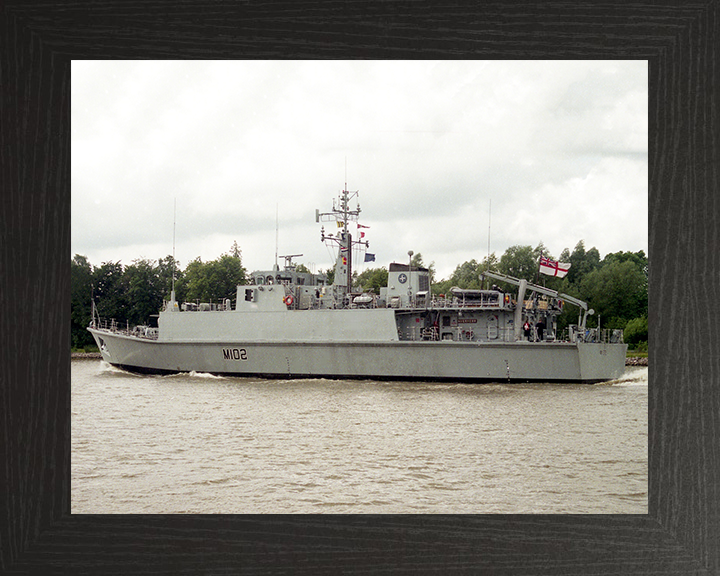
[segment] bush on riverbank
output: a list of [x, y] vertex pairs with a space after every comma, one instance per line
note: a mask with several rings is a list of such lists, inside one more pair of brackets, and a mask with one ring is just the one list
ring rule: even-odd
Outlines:
[[91, 345], [88, 345], [84, 347], [71, 347], [71, 354], [97, 353], [99, 353], [99, 347]]
[[646, 352], [640, 352], [636, 350], [628, 350], [626, 356], [628, 358], [648, 358], [648, 353]]
[[635, 348], [635, 351], [639, 353], [643, 354], [647, 356], [648, 350], [648, 342], [646, 341], [640, 341]]
[[646, 352], [647, 351], [648, 331], [648, 320], [646, 316], [639, 317], [629, 320], [624, 327], [624, 340], [628, 345], [639, 348], [644, 344]]

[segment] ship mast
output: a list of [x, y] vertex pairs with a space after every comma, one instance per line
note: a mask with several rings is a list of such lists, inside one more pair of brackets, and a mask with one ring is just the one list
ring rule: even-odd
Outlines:
[[[347, 184], [346, 182], [340, 197], [340, 207], [342, 214], [342, 224], [343, 230], [341, 238], [340, 251], [340, 255], [346, 278], [345, 283], [348, 293], [351, 289], [352, 285], [352, 237], [348, 227], [348, 222], [350, 213], [349, 204], [349, 193], [347, 189]], [[355, 215], [357, 220], [360, 211], [358, 203], [357, 211]]]
[[[333, 286], [336, 301], [342, 301], [344, 297], [352, 288], [352, 254], [354, 245], [362, 245], [369, 248], [369, 241], [354, 241], [348, 226], [353, 222], [357, 223], [361, 211], [358, 200], [358, 191], [347, 191], [347, 182], [337, 201], [333, 201], [333, 210], [325, 214], [316, 209], [316, 222], [336, 222], [336, 227], [342, 229], [336, 234], [325, 234], [324, 225], [321, 229], [321, 242], [332, 242], [338, 245]], [[351, 209], [350, 202], [352, 198], [356, 198], [356, 207]]]

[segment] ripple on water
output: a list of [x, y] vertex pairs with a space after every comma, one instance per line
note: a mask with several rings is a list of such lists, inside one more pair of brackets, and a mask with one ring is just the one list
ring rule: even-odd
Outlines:
[[72, 513], [525, 513], [647, 513], [647, 368], [630, 367], [622, 378], [602, 386], [486, 385], [345, 381], [317, 379], [269, 381], [253, 378], [221, 377], [200, 373], [155, 377], [130, 374], [102, 362], [72, 362]]

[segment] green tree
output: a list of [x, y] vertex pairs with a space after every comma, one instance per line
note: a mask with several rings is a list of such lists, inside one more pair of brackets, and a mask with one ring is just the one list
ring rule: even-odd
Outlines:
[[354, 283], [362, 292], [371, 292], [375, 294], [380, 294], [380, 288], [387, 286], [388, 278], [388, 270], [384, 267], [367, 269], [358, 275]]
[[169, 300], [173, 282], [173, 276], [175, 277], [176, 293], [176, 301], [183, 301], [178, 291], [178, 286], [183, 276], [183, 270], [180, 269], [179, 262], [169, 255], [164, 258], [160, 258], [157, 263], [158, 287], [161, 291], [163, 300]]
[[454, 286], [466, 289], [476, 289], [480, 288], [480, 274], [483, 270], [481, 265], [474, 258], [458, 266], [450, 277], [448, 289]]
[[246, 269], [242, 266], [241, 257], [229, 253], [221, 256], [217, 259], [209, 263], [210, 269], [210, 280], [211, 284], [214, 288], [214, 297], [218, 299], [234, 299], [237, 292], [237, 286], [246, 283]]
[[319, 270], [319, 274], [323, 274], [326, 276], [327, 280], [327, 285], [332, 285], [334, 281], [334, 277], [335, 271], [334, 267], [331, 267], [326, 270], [323, 271], [322, 269]]
[[533, 249], [533, 256], [535, 261], [539, 263], [540, 258], [543, 256], [553, 259], [553, 258], [549, 251], [545, 246], [543, 242], [540, 242], [537, 247]]
[[481, 263], [474, 259], [465, 262], [457, 266], [448, 279], [443, 279], [432, 284], [432, 293], [436, 295], [442, 294], [447, 295], [452, 287], [457, 287], [465, 289], [481, 289], [480, 274], [488, 269], [496, 271], [498, 260], [494, 253], [489, 257], [485, 257]]
[[418, 252], [413, 254], [410, 261], [410, 265], [413, 267], [420, 267], [428, 269], [430, 278], [431, 283], [436, 274], [435, 265], [434, 261], [427, 266], [423, 263], [423, 259], [422, 254]]
[[209, 297], [209, 289], [207, 275], [205, 272], [205, 265], [199, 256], [188, 263], [184, 271], [182, 279], [176, 282], [176, 291], [183, 294], [182, 301], [187, 301], [191, 302], [198, 301], [208, 301]]
[[498, 270], [503, 274], [530, 281], [535, 281], [538, 269], [538, 260], [532, 247], [516, 245], [508, 248], [500, 259]]
[[199, 257], [189, 263], [184, 272], [181, 284], [182, 292], [187, 301], [214, 302], [221, 301], [227, 298], [233, 300], [236, 295], [238, 284], [245, 284], [248, 271], [242, 266], [241, 257], [233, 255], [232, 250], [231, 253], [224, 254], [217, 259], [204, 264]]
[[632, 261], [638, 268], [647, 272], [648, 260], [643, 250], [636, 252], [624, 252], [608, 253], [602, 261], [603, 265], [614, 261], [619, 262]]
[[484, 257], [480, 265], [480, 269], [483, 271], [487, 270], [492, 271], [498, 271], [499, 259], [494, 252], [488, 256]]
[[571, 284], [579, 284], [583, 278], [593, 271], [599, 268], [600, 264], [600, 258], [599, 251], [594, 247], [587, 251], [585, 250], [584, 241], [580, 240], [571, 254], [566, 249], [561, 257], [561, 261], [565, 262], [569, 262], [571, 266], [566, 277]]
[[91, 334], [86, 329], [90, 323], [91, 319], [92, 275], [92, 267], [85, 256], [76, 254], [73, 258], [71, 264], [71, 348], [82, 348], [93, 345], [94, 341]]
[[431, 291], [433, 295], [443, 295], [447, 294], [450, 289], [453, 285], [450, 279], [444, 279], [439, 281], [432, 284], [431, 287]]
[[643, 311], [647, 309], [647, 293], [644, 274], [633, 262], [628, 260], [623, 262], [613, 261], [586, 275], [582, 280], [579, 287], [582, 299], [588, 302], [596, 311], [596, 319], [598, 314], [602, 316], [601, 326], [608, 328], [623, 328], [628, 320], [641, 316]]
[[139, 259], [133, 261], [132, 265], [125, 267], [124, 274], [124, 281], [127, 288], [127, 303], [126, 318], [131, 325], [146, 324], [150, 321], [150, 316], [158, 314], [162, 306], [164, 288], [161, 281], [158, 268], [153, 260]]
[[107, 320], [116, 320], [119, 326], [123, 326], [128, 322], [127, 305], [127, 296], [128, 288], [122, 264], [118, 262], [106, 262], [93, 269], [94, 298], [99, 316]]
[[643, 317], [632, 319], [626, 325], [624, 329], [624, 341], [629, 345], [634, 347], [643, 342], [648, 343], [648, 318], [643, 316]]
[[642, 293], [641, 302], [635, 315], [637, 317], [643, 316], [647, 317], [648, 313], [648, 286], [649, 264], [647, 257], [642, 250], [637, 252], [622, 252], [610, 253], [606, 255], [602, 262], [603, 267], [613, 262], [623, 263], [624, 262], [632, 262], [642, 275]]

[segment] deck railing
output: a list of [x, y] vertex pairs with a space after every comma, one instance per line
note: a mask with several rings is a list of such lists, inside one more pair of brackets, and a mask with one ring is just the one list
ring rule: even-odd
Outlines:
[[130, 327], [127, 322], [125, 327], [121, 327], [115, 319], [107, 319], [97, 318], [91, 325], [91, 327], [127, 336], [131, 336], [141, 338], [152, 340], [158, 340], [158, 329], [143, 325]]
[[571, 341], [594, 343], [603, 343], [620, 344], [624, 343], [624, 332], [620, 329], [604, 329], [590, 328], [583, 331], [579, 330], [574, 325], [564, 330], [563, 337]]

